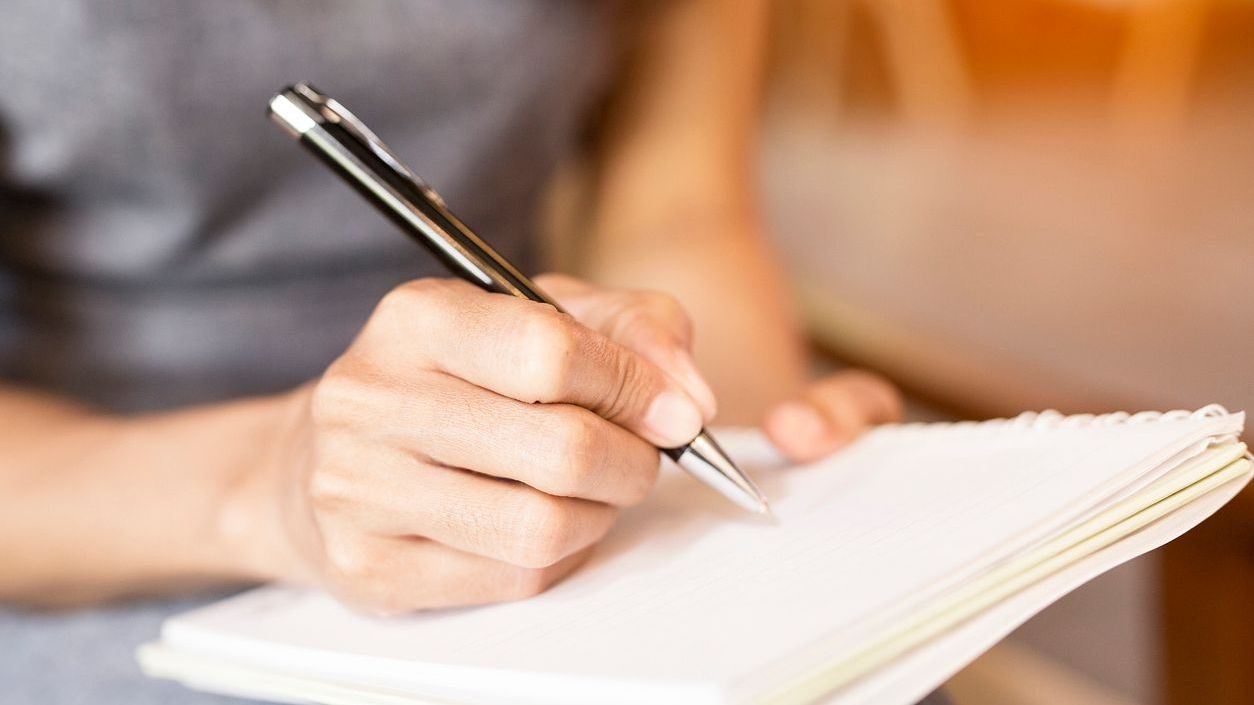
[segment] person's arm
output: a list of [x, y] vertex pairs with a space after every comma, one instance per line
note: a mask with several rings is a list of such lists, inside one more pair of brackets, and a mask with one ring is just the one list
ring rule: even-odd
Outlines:
[[762, 236], [755, 178], [755, 141], [767, 28], [767, 3], [760, 0], [685, 0], [649, 3], [634, 34], [623, 80], [615, 93], [600, 140], [591, 245], [581, 273], [605, 284], [661, 290], [676, 295], [696, 322], [696, 355], [719, 396], [719, 422], [739, 423], [759, 420], [765, 406], [800, 390], [805, 373], [802, 340], [774, 254]]
[[107, 415], [46, 393], [0, 385], [0, 564], [0, 600], [17, 600], [47, 605], [70, 604], [232, 580], [256, 579], [281, 573], [286, 566], [261, 566], [248, 536], [262, 536], [256, 516], [224, 511], [229, 499], [253, 471], [268, 464], [282, 425], [296, 412], [288, 396], [203, 407], [175, 413], [128, 418]]
[[781, 271], [766, 239], [758, 202], [755, 161], [770, 4], [764, 0], [679, 0], [651, 3], [641, 25], [601, 141], [591, 242], [581, 270], [594, 280], [614, 285], [656, 289], [676, 295], [696, 323], [696, 355], [719, 398], [719, 423], [762, 422], [779, 447], [796, 458], [813, 458], [841, 446], [870, 424], [897, 419], [901, 404], [894, 389], [880, 378], [863, 372], [847, 372], [805, 387], [804, 340]]
[[317, 382], [283, 395], [142, 416], [112, 417], [49, 395], [0, 387], [0, 599], [57, 606], [226, 581], [279, 580], [317, 585], [361, 609], [386, 613], [518, 598], [537, 593], [573, 569], [610, 527], [618, 508], [642, 501], [659, 471], [659, 448], [688, 442], [712, 414], [714, 398], [689, 357], [687, 317], [667, 296], [601, 290], [561, 276], [537, 281], [586, 325], [543, 304], [487, 293], [461, 281], [423, 280], [400, 286], [383, 299], [358, 337]]

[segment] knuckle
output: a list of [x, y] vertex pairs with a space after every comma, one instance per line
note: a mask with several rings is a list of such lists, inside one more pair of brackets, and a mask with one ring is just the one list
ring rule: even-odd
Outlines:
[[322, 541], [322, 557], [321, 561], [322, 585], [341, 602], [362, 613], [378, 616], [395, 616], [431, 607], [438, 607], [457, 602], [456, 594], [450, 592], [449, 576], [442, 575], [439, 566], [431, 566], [425, 560], [422, 568], [432, 568], [426, 578], [418, 583], [408, 578], [406, 571], [398, 570], [396, 544], [357, 531], [348, 523], [328, 522], [321, 525]]
[[559, 420], [553, 424], [550, 436], [552, 444], [550, 453], [552, 474], [545, 478], [552, 483], [542, 489], [569, 496], [586, 490], [602, 459], [601, 431], [598, 427], [599, 419], [586, 412], [571, 408], [561, 410]]
[[431, 303], [445, 294], [449, 289], [449, 282], [435, 278], [422, 278], [403, 283], [393, 288], [384, 295], [380, 302], [380, 308], [386, 308], [391, 309], [398, 308], [402, 310]]
[[573, 524], [571, 514], [561, 499], [540, 493], [528, 493], [528, 499], [523, 501], [515, 529], [512, 563], [525, 568], [541, 568], [550, 566], [564, 558], [572, 537]]
[[635, 355], [619, 355], [616, 359], [617, 369], [613, 377], [613, 385], [606, 400], [605, 415], [608, 420], [617, 422], [631, 415], [633, 411], [646, 409], [648, 398], [652, 395], [649, 372], [646, 368], [646, 363]]
[[522, 334], [522, 359], [519, 364], [531, 382], [535, 397], [534, 401], [549, 401], [559, 398], [567, 387], [578, 351], [579, 333], [576, 323], [568, 316], [548, 306], [535, 308], [526, 318]]
[[393, 288], [380, 299], [372, 317], [372, 322], [377, 326], [380, 320], [386, 325], [395, 325], [399, 321], [404, 321], [406, 326], [422, 329], [428, 329], [438, 326], [450, 308], [446, 302], [457, 290], [458, 282], [435, 278], [426, 278], [409, 281]]
[[347, 371], [348, 364], [345, 357], [341, 357], [334, 362], [316, 383], [310, 395], [309, 408], [310, 418], [318, 425], [333, 425], [342, 415], [344, 410], [360, 391], [358, 382]]
[[430, 288], [426, 280], [416, 280], [399, 285], [385, 293], [376, 306], [374, 313], [375, 318], [390, 319], [404, 314], [416, 306], [420, 305]]
[[347, 536], [342, 532], [334, 532], [324, 536], [324, 549], [326, 570], [333, 575], [336, 581], [342, 584], [354, 593], [362, 594], [375, 587], [374, 563], [367, 554], [366, 548], [355, 537]]
[[318, 513], [332, 513], [342, 508], [351, 501], [351, 491], [355, 483], [341, 473], [331, 469], [320, 468], [312, 472], [307, 482], [307, 492], [311, 507]]
[[397, 582], [377, 567], [385, 563], [379, 554], [354, 535], [334, 534], [325, 539], [325, 570], [329, 575], [333, 590], [340, 599], [360, 611], [379, 616], [393, 616], [410, 612], [420, 606], [416, 600], [417, 596], [409, 594], [399, 586]]

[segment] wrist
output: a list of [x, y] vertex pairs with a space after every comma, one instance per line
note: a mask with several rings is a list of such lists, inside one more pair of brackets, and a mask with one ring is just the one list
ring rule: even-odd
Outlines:
[[287, 526], [290, 514], [284, 505], [294, 461], [293, 452], [303, 452], [305, 446], [298, 437], [307, 399], [306, 387], [288, 393], [233, 403], [225, 410], [223, 437], [232, 439], [230, 457], [225, 458], [223, 481], [211, 514], [206, 536], [207, 560], [214, 570], [235, 579], [262, 581], [298, 579], [300, 562], [289, 544]]

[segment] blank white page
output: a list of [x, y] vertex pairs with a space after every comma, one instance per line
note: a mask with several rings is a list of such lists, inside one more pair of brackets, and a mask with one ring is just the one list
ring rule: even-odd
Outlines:
[[1209, 409], [1205, 413], [1087, 419], [1027, 416], [994, 424], [889, 427], [877, 430], [827, 461], [785, 470], [756, 436], [728, 437], [726, 445], [770, 497], [779, 522], [772, 524], [743, 516], [706, 488], [677, 472], [666, 474], [648, 502], [626, 514], [587, 566], [559, 586], [533, 599], [503, 605], [435, 612], [397, 619], [373, 619], [353, 614], [318, 593], [275, 588], [256, 591], [169, 621], [162, 635], [170, 648], [284, 672], [468, 702], [535, 703], [585, 703], [594, 691], [600, 703], [723, 703], [750, 694], [738, 687], [822, 639], [835, 653], [855, 648], [877, 627], [877, 619], [953, 578], [992, 564], [1057, 529], [1187, 449], [1201, 450], [1207, 439], [1240, 432], [1244, 417]]

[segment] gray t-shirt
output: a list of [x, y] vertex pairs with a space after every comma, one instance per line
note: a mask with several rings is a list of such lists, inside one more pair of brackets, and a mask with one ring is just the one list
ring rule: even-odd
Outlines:
[[151, 409], [286, 389], [314, 376], [347, 345], [382, 292], [407, 279], [444, 272], [343, 184], [264, 118], [268, 98], [287, 84], [306, 79], [348, 105], [445, 196], [456, 213], [526, 270], [535, 265], [531, 243], [539, 193], [607, 80], [615, 54], [614, 9], [607, 4], [577, 0], [218, 0], [197, 2], [8, 0], [0, 14], [0, 377], [57, 391], [117, 410]]
[[[532, 239], [540, 191], [606, 84], [616, 57], [616, 11], [609, 3], [584, 0], [6, 0], [0, 8], [0, 376], [120, 410], [155, 409], [286, 389], [315, 376], [346, 347], [384, 291], [410, 278], [445, 274], [354, 193], [264, 118], [267, 98], [288, 84], [305, 79], [349, 105], [446, 197], [456, 213], [525, 269], [535, 266]], [[154, 637], [162, 616], [196, 601], [136, 603], [47, 616], [0, 609], [0, 703], [126, 705], [218, 702], [213, 698], [140, 677], [131, 655], [137, 643]]]

